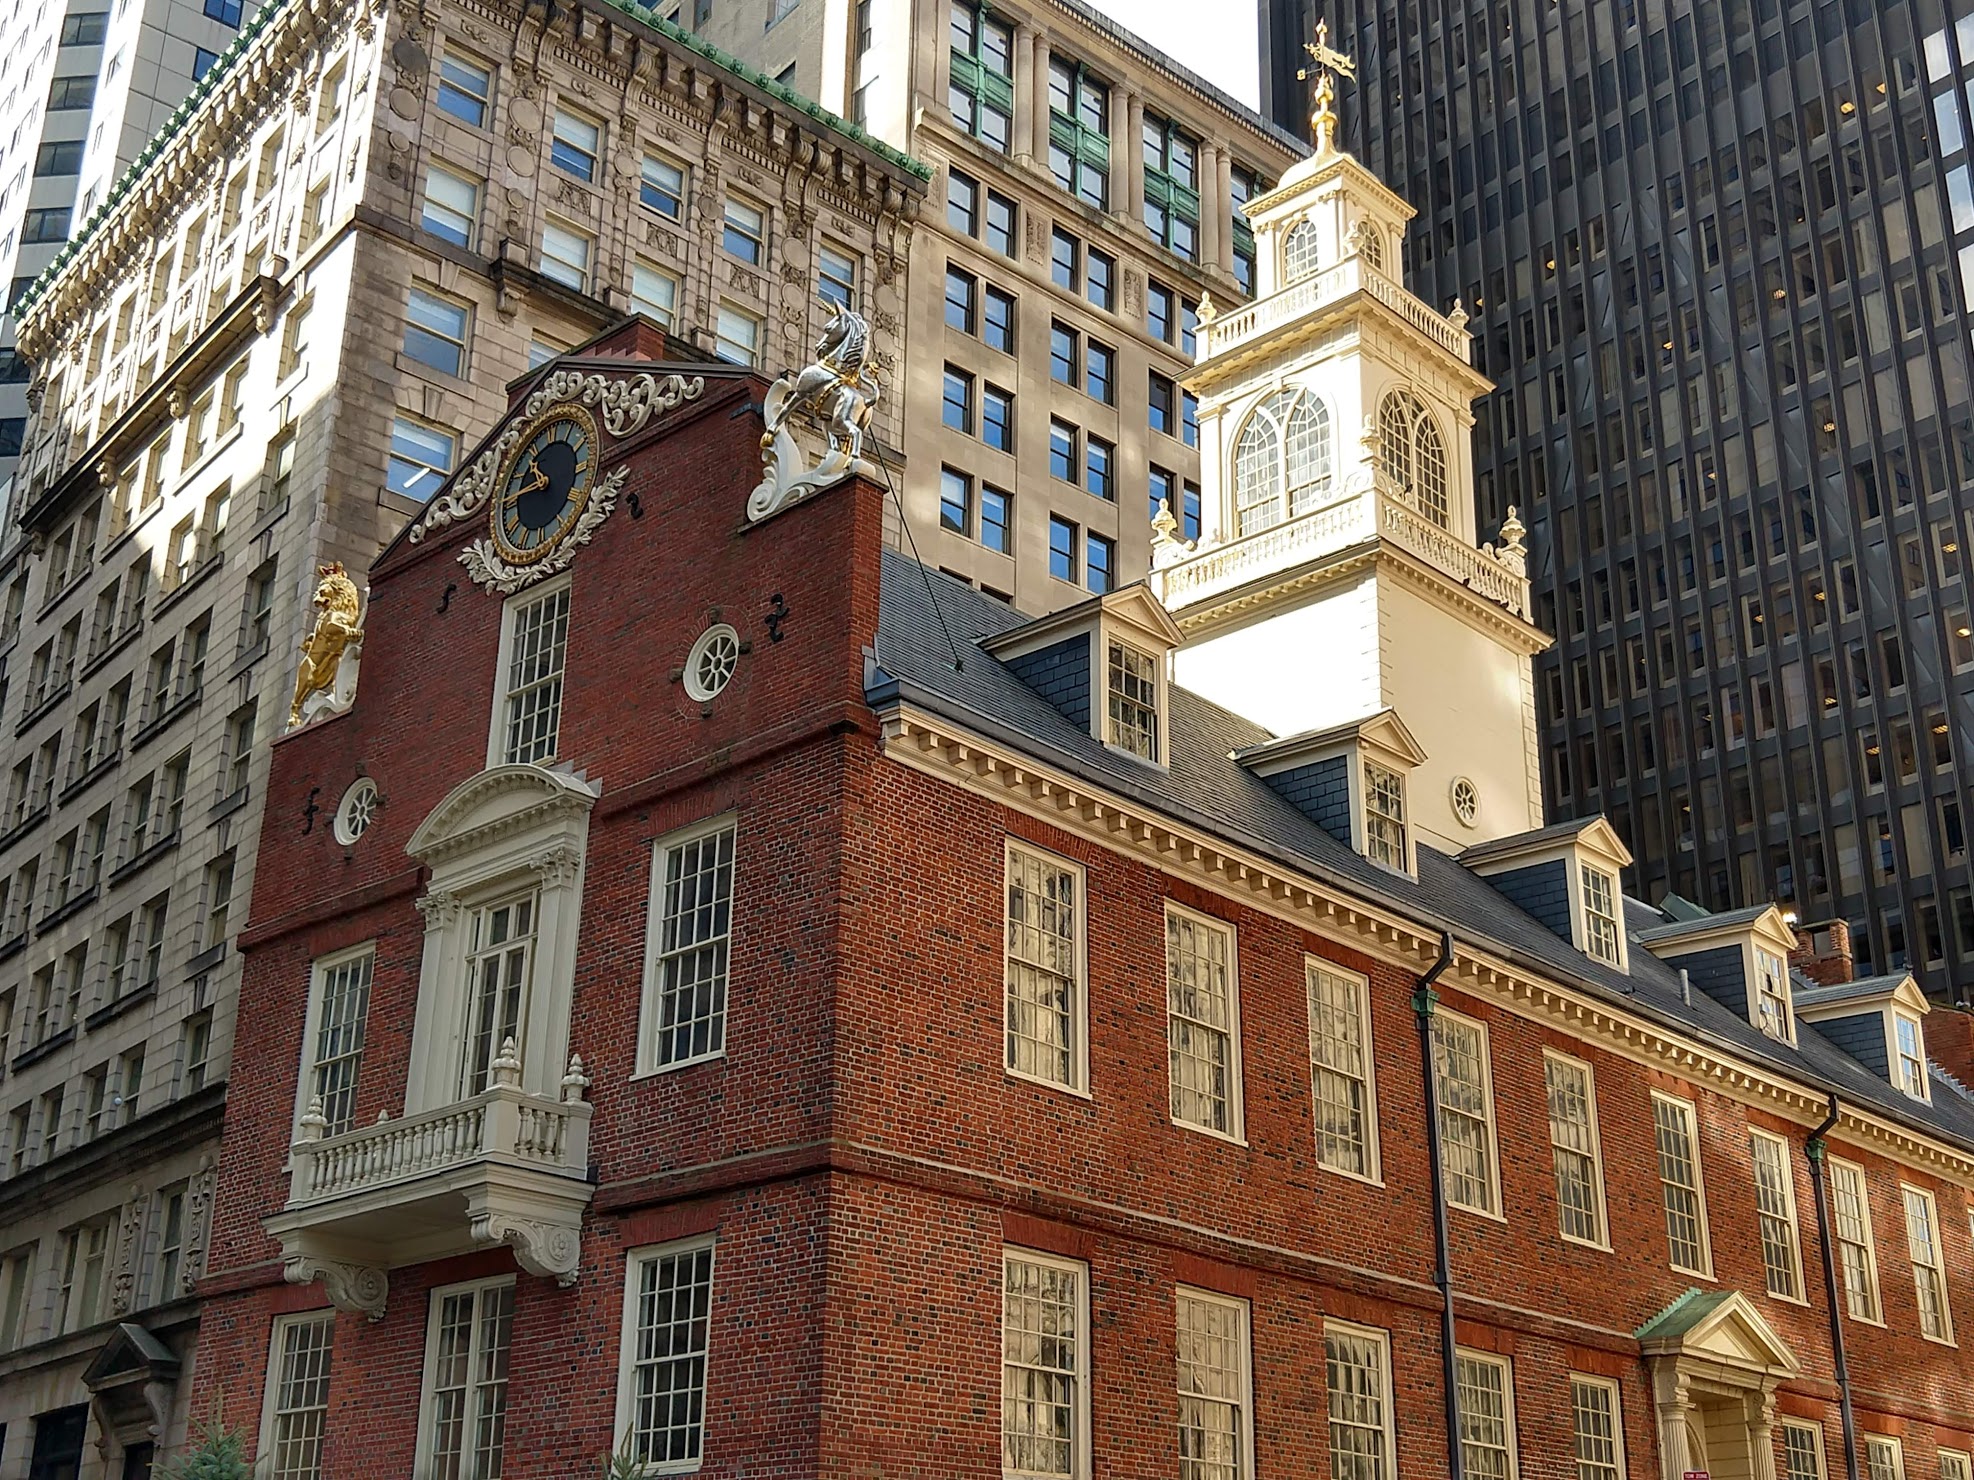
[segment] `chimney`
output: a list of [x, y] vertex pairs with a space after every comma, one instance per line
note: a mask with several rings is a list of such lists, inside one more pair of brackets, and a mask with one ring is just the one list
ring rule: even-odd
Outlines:
[[1854, 976], [1854, 961], [1847, 922], [1840, 918], [1812, 924], [1794, 926], [1799, 945], [1789, 956], [1790, 966], [1822, 986], [1849, 983]]
[[1974, 1012], [1963, 1006], [1936, 1006], [1925, 1018], [1924, 1037], [1927, 1056], [1964, 1086], [1974, 1088]]

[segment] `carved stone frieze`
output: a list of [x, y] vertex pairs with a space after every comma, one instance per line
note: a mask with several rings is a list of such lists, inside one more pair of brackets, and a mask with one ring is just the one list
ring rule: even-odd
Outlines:
[[[111, 1306], [113, 1314], [120, 1316], [131, 1310], [135, 1294], [137, 1251], [141, 1234], [145, 1204], [141, 1189], [133, 1186], [121, 1210], [111, 1285]], [[165, 1299], [170, 1297], [164, 1292], [159, 1292]]]
[[178, 1284], [181, 1288], [170, 1295], [191, 1294], [204, 1272], [211, 1235], [216, 1183], [216, 1166], [214, 1157], [208, 1155], [201, 1158], [200, 1170], [192, 1181], [187, 1198], [186, 1223]]

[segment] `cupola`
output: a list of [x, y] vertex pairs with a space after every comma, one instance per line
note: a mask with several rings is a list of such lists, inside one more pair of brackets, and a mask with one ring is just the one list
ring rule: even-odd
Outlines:
[[1238, 751], [1233, 757], [1340, 842], [1380, 866], [1416, 877], [1416, 840], [1408, 819], [1407, 785], [1411, 774], [1427, 757], [1395, 711], [1387, 708], [1356, 722], [1279, 739]]
[[1923, 1021], [1932, 1007], [1910, 974], [1891, 974], [1848, 982], [1803, 987], [1796, 993], [1795, 1006], [1801, 1021], [1811, 1024], [1821, 1035], [1914, 1100], [1931, 1102], [1931, 1088], [1926, 1056]]
[[1112, 749], [1160, 767], [1167, 763], [1168, 697], [1171, 654], [1181, 639], [1176, 625], [1143, 583], [1137, 583], [984, 640], [981, 646], [1071, 722]]
[[1601, 816], [1575, 820], [1475, 845], [1459, 855], [1458, 861], [1476, 875], [1486, 878], [1495, 890], [1588, 957], [1621, 971], [1628, 971], [1628, 951], [1619, 876], [1633, 859], [1614, 829]]
[[1795, 1012], [1788, 963], [1798, 941], [1778, 906], [1767, 904], [1719, 914], [1705, 913], [1674, 898], [1669, 898], [1660, 908], [1675, 917], [1667, 923], [1638, 931], [1634, 939], [1669, 966], [1686, 972], [1690, 986], [1721, 1003], [1769, 1036], [1791, 1044], [1796, 1042]]

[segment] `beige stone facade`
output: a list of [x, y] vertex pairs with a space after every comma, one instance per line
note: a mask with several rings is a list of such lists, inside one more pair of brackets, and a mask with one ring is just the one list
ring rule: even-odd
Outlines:
[[[1276, 180], [1307, 148], [1077, 0], [1015, 0], [986, 8], [965, 0], [684, 0], [676, 19], [768, 74], [849, 117], [938, 170], [913, 247], [907, 320], [905, 501], [920, 556], [1036, 612], [1057, 609], [1100, 585], [1130, 582], [1149, 568], [1149, 494], [1170, 485], [1175, 515], [1185, 519], [1186, 486], [1199, 487], [1199, 456], [1175, 382], [1193, 363], [1191, 313], [1208, 294], [1222, 309], [1247, 297], [1249, 238], [1237, 206]], [[945, 417], [948, 366], [971, 393], [970, 433]], [[954, 326], [966, 310], [948, 307], [948, 269], [973, 286], [973, 329]], [[990, 290], [1011, 298], [1012, 332], [1001, 338], [988, 324]], [[996, 394], [1012, 398], [1007, 436], [998, 432]], [[1147, 224], [1168, 201], [1169, 243]], [[1007, 497], [1006, 539], [998, 534], [996, 495]], [[967, 505], [942, 515], [942, 491]], [[1002, 246], [995, 213], [1012, 222]]]
[[[318, 564], [339, 559], [357, 576], [506, 405], [506, 384], [636, 307], [698, 347], [799, 365], [826, 313], [817, 288], [849, 293], [879, 323], [879, 353], [896, 366], [912, 208], [924, 184], [909, 162], [708, 58], [698, 44], [603, 3], [558, 7], [545, 35], [538, 6], [289, 1], [268, 7], [222, 64], [217, 84], [122, 187], [113, 211], [69, 251], [24, 309], [21, 338], [36, 361], [35, 412], [5, 529], [3, 720], [13, 734], [0, 806], [0, 1480], [22, 1480], [38, 1445], [81, 1443], [81, 1476], [126, 1475], [126, 1456], [180, 1439], [213, 1188], [210, 1161], [229, 1075], [239, 930], [250, 894], [270, 740], [285, 724]], [[328, 828], [338, 797], [278, 798], [272, 827]], [[105, 1349], [125, 1320], [157, 1338], [156, 1350]], [[100, 1368], [136, 1365], [153, 1384], [84, 1377]], [[881, 407], [878, 435], [896, 444], [904, 407]]]

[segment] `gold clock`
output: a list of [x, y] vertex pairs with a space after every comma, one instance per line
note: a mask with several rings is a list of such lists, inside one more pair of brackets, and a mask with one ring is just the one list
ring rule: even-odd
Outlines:
[[598, 452], [598, 436], [594, 420], [580, 407], [561, 407], [543, 416], [526, 435], [510, 461], [490, 513], [490, 537], [498, 553], [508, 564], [522, 568], [540, 561], [556, 549], [582, 516], [593, 481]]

